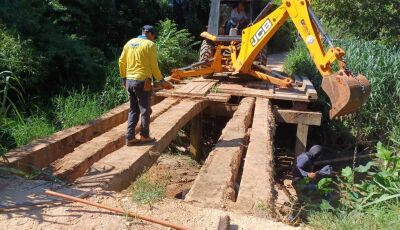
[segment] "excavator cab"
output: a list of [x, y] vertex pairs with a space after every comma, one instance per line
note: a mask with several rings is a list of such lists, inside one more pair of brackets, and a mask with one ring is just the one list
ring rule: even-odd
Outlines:
[[[267, 9], [262, 10], [261, 3], [259, 0], [210, 0], [210, 10], [209, 19], [206, 31], [199, 35], [204, 38], [200, 50], [200, 62], [205, 62], [214, 56], [216, 46], [221, 45], [230, 45], [232, 42], [240, 44], [242, 39], [242, 30], [247, 27], [253, 24], [260, 17], [255, 17]], [[246, 16], [246, 20], [236, 23], [232, 26], [231, 13], [237, 8], [240, 3], [244, 6], [244, 12]], [[267, 64], [267, 44], [257, 57], [257, 61], [264, 66]], [[269, 3], [268, 6], [273, 5]]]

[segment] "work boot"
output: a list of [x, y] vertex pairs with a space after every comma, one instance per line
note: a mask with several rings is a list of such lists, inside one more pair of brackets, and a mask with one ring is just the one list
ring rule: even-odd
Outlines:
[[143, 143], [153, 142], [156, 141], [156, 138], [151, 137], [147, 137], [141, 136], [140, 138], [140, 142]]
[[140, 142], [140, 140], [134, 137], [135, 138], [133, 138], [129, 140], [127, 138], [126, 142], [126, 146], [132, 146]]

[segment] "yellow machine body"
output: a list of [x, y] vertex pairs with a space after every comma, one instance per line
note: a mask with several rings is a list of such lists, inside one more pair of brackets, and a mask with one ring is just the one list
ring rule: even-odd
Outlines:
[[[174, 69], [171, 75], [171, 79], [177, 81], [183, 78], [200, 76], [223, 72], [227, 72], [247, 74], [259, 79], [267, 81], [277, 86], [287, 88], [292, 87], [293, 81], [291, 77], [277, 77], [265, 72], [261, 71], [254, 67], [254, 61], [268, 42], [290, 16], [299, 34], [305, 43], [313, 61], [323, 77], [323, 82], [322, 87], [329, 97], [332, 104], [332, 109], [329, 117], [334, 118], [348, 114], [357, 111], [368, 98], [370, 93], [370, 85], [367, 79], [361, 75], [355, 76], [346, 68], [346, 64], [343, 60], [344, 52], [341, 48], [331, 46], [326, 52], [324, 49], [317, 26], [310, 16], [310, 0], [285, 0], [278, 8], [271, 13], [254, 24], [244, 29], [241, 36], [241, 41], [232, 41], [229, 45], [217, 44], [217, 37], [206, 32], [202, 33], [202, 37], [212, 41], [216, 42], [214, 57], [207, 63], [201, 63], [200, 68], [194, 68], [190, 70]], [[338, 61], [341, 70], [337, 73], [332, 73], [332, 66], [335, 61]], [[224, 51], [229, 51], [229, 56], [224, 55]]]

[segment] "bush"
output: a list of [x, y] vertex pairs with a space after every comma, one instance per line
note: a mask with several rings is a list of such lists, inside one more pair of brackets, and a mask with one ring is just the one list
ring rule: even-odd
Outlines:
[[123, 89], [123, 84], [121, 79], [119, 75], [118, 63], [116, 62], [112, 62], [107, 68], [107, 73], [106, 82], [103, 90], [101, 93], [100, 98], [100, 102], [101, 106], [107, 109], [111, 109], [119, 105], [120, 105], [128, 100], [127, 94], [124, 88]]
[[312, 6], [318, 15], [322, 15], [322, 19], [339, 37], [346, 38], [353, 38], [371, 40], [380, 40], [386, 43], [398, 45], [400, 40], [400, 23], [400, 12], [399, 1], [395, 1], [377, 0], [373, 1], [357, 0], [352, 1], [344, 0], [317, 0], [312, 2]]
[[159, 64], [160, 62], [160, 68], [163, 74], [168, 75], [170, 74], [172, 69], [185, 66], [190, 64], [198, 59], [198, 53], [194, 51], [193, 46], [197, 44], [194, 39], [191, 35], [186, 29], [178, 30], [176, 24], [172, 21], [167, 19], [167, 20], [159, 22], [158, 26], [159, 35], [157, 41]]
[[365, 166], [361, 165], [353, 170], [349, 167], [343, 168], [341, 174], [334, 182], [329, 178], [322, 179], [330, 182], [321, 185], [322, 180], [318, 184], [318, 188], [326, 191], [336, 190], [340, 196], [339, 202], [333, 208], [326, 200], [321, 206], [322, 212], [311, 211], [310, 221], [310, 225], [317, 229], [400, 229], [397, 222], [400, 214], [399, 203], [400, 205], [400, 180], [399, 176], [400, 168], [400, 156], [386, 148], [380, 143], [378, 143], [376, 157], [377, 160], [368, 162]]
[[[370, 82], [372, 87], [372, 91], [371, 96], [360, 112], [358, 118], [352, 117], [345, 119], [343, 124], [351, 129], [359, 125], [362, 130], [361, 137], [365, 144], [369, 142], [367, 140], [372, 139], [375, 144], [379, 139], [387, 143], [391, 142], [400, 146], [400, 111], [400, 82], [396, 80], [400, 73], [400, 50], [399, 48], [382, 45], [376, 42], [366, 42], [350, 40], [337, 40], [336, 43], [346, 51], [346, 59], [348, 63], [348, 67], [355, 73], [360, 73], [366, 75]], [[284, 67], [289, 73], [293, 73], [310, 77], [313, 82], [318, 88], [320, 99], [319, 97], [318, 104], [323, 110], [327, 120], [328, 100], [319, 87], [322, 79], [311, 59], [304, 44], [298, 44], [294, 50], [290, 52], [288, 58], [285, 62]]]
[[18, 36], [16, 35], [15, 31], [8, 31], [5, 26], [0, 23], [0, 71], [12, 71], [16, 75], [20, 77], [26, 74], [35, 74], [39, 68], [38, 64], [41, 57], [33, 55], [33, 50], [32, 46], [31, 41], [27, 40], [23, 40]]

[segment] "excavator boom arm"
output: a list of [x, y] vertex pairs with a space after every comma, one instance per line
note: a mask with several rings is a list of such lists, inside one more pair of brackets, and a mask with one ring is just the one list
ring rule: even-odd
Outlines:
[[309, 2], [305, 0], [286, 0], [274, 11], [259, 21], [255, 24], [244, 29], [242, 33], [242, 40], [241, 49], [236, 62], [234, 66], [237, 71], [245, 72], [251, 69], [253, 63], [257, 56], [268, 42], [288, 19], [291, 18], [299, 34], [306, 44], [306, 45], [317, 68], [322, 76], [327, 76], [332, 74], [332, 64], [337, 60], [341, 61], [344, 54], [343, 49], [331, 47], [326, 53], [323, 45], [318, 30], [309, 14]]
[[[236, 72], [249, 73], [259, 78], [263, 79], [263, 74], [252, 70], [254, 61], [263, 48], [289, 17], [295, 26], [299, 34], [305, 43], [313, 61], [323, 78], [322, 84], [322, 88], [330, 99], [332, 106], [330, 113], [332, 119], [358, 111], [367, 100], [370, 94], [371, 89], [368, 81], [365, 76], [361, 75], [355, 76], [347, 69], [346, 64], [343, 60], [344, 52], [341, 48], [333, 46], [311, 8], [309, 0], [283, 0], [282, 3], [276, 10], [253, 25], [243, 29], [240, 53], [231, 61]], [[328, 40], [330, 48], [326, 52], [320, 36], [324, 37]], [[333, 74], [332, 65], [337, 60], [341, 71]], [[286, 84], [290, 84], [289, 80]]]

